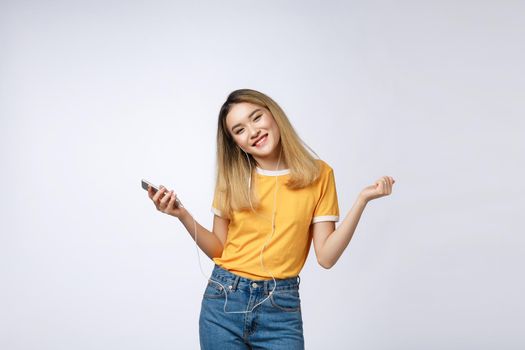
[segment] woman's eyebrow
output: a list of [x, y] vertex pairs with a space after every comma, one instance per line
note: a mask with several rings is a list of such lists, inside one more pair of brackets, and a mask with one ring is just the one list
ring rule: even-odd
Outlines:
[[[257, 112], [262, 110], [259, 108], [253, 111], [248, 115], [247, 119], [249, 119]], [[237, 127], [241, 125], [241, 123], [239, 123], [235, 125], [231, 128], [232, 131]]]

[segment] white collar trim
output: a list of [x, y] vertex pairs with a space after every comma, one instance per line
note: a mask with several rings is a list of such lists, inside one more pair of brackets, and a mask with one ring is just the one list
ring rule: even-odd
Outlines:
[[259, 174], [267, 176], [276, 176], [285, 175], [290, 173], [290, 169], [274, 170], [268, 170], [257, 167], [256, 168], [256, 172]]

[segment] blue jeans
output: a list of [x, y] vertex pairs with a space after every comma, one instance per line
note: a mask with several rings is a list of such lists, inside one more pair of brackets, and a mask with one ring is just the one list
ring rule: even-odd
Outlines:
[[[284, 349], [289, 350], [304, 349], [303, 326], [299, 293], [300, 276], [284, 279], [276, 279], [276, 285], [275, 290], [271, 296], [248, 313], [224, 313], [224, 306], [226, 298], [224, 290], [219, 284], [209, 281], [207, 285], [203, 296], [199, 321], [199, 333], [201, 349]], [[274, 280], [253, 280], [236, 275], [215, 264], [212, 274], [211, 279], [219, 282], [226, 288], [227, 298], [226, 311], [248, 311], [267, 297], [274, 287]]]

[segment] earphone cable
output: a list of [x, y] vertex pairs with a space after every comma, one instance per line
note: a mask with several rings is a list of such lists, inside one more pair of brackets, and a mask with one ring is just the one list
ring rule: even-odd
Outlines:
[[[226, 307], [228, 300], [228, 292], [224, 285], [210, 277], [207, 277], [202, 268], [198, 244], [198, 237], [196, 221], [193, 215], [188, 211], [192, 218], [194, 223], [194, 229], [195, 243], [197, 254], [197, 259], [201, 273], [206, 280], [220, 285], [220, 290], [224, 291], [225, 297], [225, 301], [223, 309], [225, 313], [247, 313], [252, 312], [259, 305], [265, 302], [269, 298], [271, 297], [276, 287], [276, 281], [273, 274], [265, 268], [263, 260], [263, 252], [269, 242], [273, 236], [275, 228], [276, 203], [278, 184], [278, 176], [275, 176], [274, 202], [271, 220], [271, 233], [262, 248], [260, 254], [260, 263], [263, 270], [271, 275], [274, 283], [273, 289], [269, 292], [268, 296], [258, 303], [253, 306], [251, 310], [241, 311], [226, 311]], [[247, 153], [244, 152], [247, 158], [249, 166], [249, 179], [248, 183], [249, 189], [249, 200], [252, 211], [257, 215], [262, 217], [266, 220], [268, 219], [254, 210], [251, 200], [251, 189], [252, 171], [251, 162]], [[280, 165], [282, 150], [282, 146], [281, 148], [278, 161], [276, 168], [277, 171]]]

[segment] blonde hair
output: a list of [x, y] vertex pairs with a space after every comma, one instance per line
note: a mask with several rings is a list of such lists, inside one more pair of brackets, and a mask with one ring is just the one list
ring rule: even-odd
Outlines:
[[259, 202], [253, 190], [253, 186], [249, 187], [250, 167], [253, 174], [256, 166], [255, 160], [251, 155], [247, 156], [235, 142], [228, 130], [226, 123], [226, 118], [233, 104], [246, 102], [258, 105], [269, 110], [280, 130], [280, 142], [282, 146], [282, 154], [290, 170], [290, 176], [286, 184], [287, 188], [294, 189], [304, 188], [317, 180], [320, 174], [320, 165], [306, 147], [308, 147], [298, 136], [281, 107], [270, 97], [258, 91], [250, 89], [239, 89], [230, 93], [220, 110], [218, 119], [217, 140], [217, 161], [215, 193], [217, 200], [216, 207], [223, 213], [229, 216], [232, 210], [238, 211], [249, 209], [252, 205], [255, 209]]

